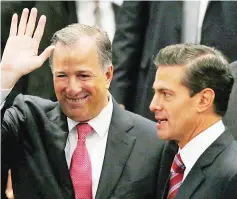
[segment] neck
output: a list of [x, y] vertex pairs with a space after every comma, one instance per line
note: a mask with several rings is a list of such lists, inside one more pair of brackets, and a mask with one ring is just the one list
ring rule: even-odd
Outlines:
[[189, 133], [185, 134], [185, 135], [182, 140], [178, 141], [178, 144], [181, 149], [189, 142], [198, 135], [200, 134], [207, 129], [216, 123], [221, 120], [221, 117], [217, 115], [211, 115], [206, 116], [202, 115], [199, 115], [197, 121], [197, 122], [194, 129], [192, 129]]

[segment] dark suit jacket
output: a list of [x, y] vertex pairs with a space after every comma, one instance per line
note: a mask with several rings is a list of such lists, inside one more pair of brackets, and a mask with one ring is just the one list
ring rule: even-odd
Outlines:
[[232, 133], [235, 139], [237, 140], [237, 61], [236, 61], [231, 64], [230, 65], [230, 69], [234, 78], [234, 82], [228, 105], [228, 108], [223, 120], [225, 124], [226, 124], [228, 128]]
[[[233, 138], [229, 131], [225, 131], [200, 157], [195, 164], [184, 180], [175, 198], [176, 199], [237, 199], [237, 142]], [[162, 167], [160, 167], [157, 194], [157, 199], [166, 199], [167, 197], [169, 177], [170, 168], [175, 154], [177, 153], [177, 147], [172, 141], [166, 145], [161, 163]]]
[[[68, 131], [66, 116], [62, 113], [58, 103], [36, 97], [19, 94], [14, 102], [14, 105], [6, 110], [7, 102], [2, 110], [2, 169], [2, 190], [5, 190], [7, 175], [7, 170], [11, 167], [14, 194], [16, 199], [73, 199], [74, 195], [69, 173], [65, 157], [64, 149], [66, 142]], [[124, 110], [113, 100], [113, 112], [108, 137], [105, 156], [96, 197], [96, 199], [105, 199], [109, 198], [120, 199], [134, 199], [155, 198], [157, 174], [164, 142], [158, 139], [156, 126], [153, 122], [134, 114]]]
[[[114, 77], [111, 86], [111, 92], [117, 101], [125, 105], [127, 109], [139, 114], [150, 119], [154, 120], [154, 114], [149, 111], [149, 106], [153, 96], [152, 87], [155, 77], [156, 68], [153, 62], [154, 56], [158, 53], [160, 49], [168, 45], [181, 43], [182, 19], [182, 13], [183, 6], [182, 1], [125, 1], [118, 12], [116, 24], [116, 31], [113, 43], [113, 51]], [[237, 2], [233, 1], [210, 1], [209, 5], [207, 9], [203, 24], [201, 42], [203, 44], [215, 47], [220, 50], [232, 61], [237, 60], [237, 39], [236, 35], [237, 29]]]

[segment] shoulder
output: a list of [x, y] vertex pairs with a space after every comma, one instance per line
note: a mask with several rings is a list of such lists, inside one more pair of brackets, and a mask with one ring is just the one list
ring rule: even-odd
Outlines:
[[220, 157], [223, 161], [223, 168], [225, 168], [229, 170], [231, 170], [229, 171], [237, 174], [237, 141], [233, 140], [233, 141], [223, 152]]
[[[223, 179], [225, 183], [224, 184], [224, 197], [222, 198], [235, 199], [237, 195], [237, 143], [236, 141], [232, 141], [234, 142], [226, 149], [225, 153], [223, 153], [223, 164], [222, 169], [223, 167], [223, 173], [227, 173], [225, 179]], [[221, 173], [220, 175], [222, 175]]]
[[156, 124], [155, 122], [143, 117], [144, 116], [141, 116], [137, 114], [127, 111], [126, 111], [130, 118], [132, 118], [135, 127], [140, 129], [142, 130], [144, 129], [149, 130], [155, 132], [157, 132]]
[[[233, 175], [233, 174], [237, 175], [237, 143], [234, 139], [233, 141], [229, 143], [223, 151], [215, 158], [213, 166], [210, 167], [211, 170], [209, 170], [211, 174], [209, 175], [217, 174], [218, 172], [218, 179], [222, 179], [223, 182], [225, 182], [225, 184], [230, 180], [232, 179]], [[219, 145], [219, 149], [220, 148], [223, 146]], [[215, 173], [213, 173], [213, 170], [215, 170]]]
[[154, 138], [155, 137], [157, 137], [157, 130], [155, 122], [152, 121], [139, 115], [126, 110], [122, 109], [114, 99], [113, 101], [113, 110], [112, 119], [111, 123], [121, 129], [130, 129], [129, 132], [134, 134], [148, 137], [151, 136]]
[[26, 112], [29, 110], [34, 111], [47, 112], [51, 110], [56, 107], [58, 103], [50, 100], [41, 98], [36, 96], [26, 95], [18, 94], [20, 95], [17, 95], [12, 104], [10, 108], [8, 109], [10, 110], [12, 109], [17, 110], [21, 112]]
[[161, 144], [163, 147], [163, 144], [166, 142], [163, 140], [159, 139], [158, 134], [158, 130], [156, 127], [156, 123], [148, 119], [141, 116], [128, 111], [125, 112], [127, 113], [130, 118], [131, 122], [132, 120], [133, 127], [129, 132], [130, 135], [132, 135], [136, 136], [137, 140], [138, 142], [138, 140], [142, 142], [144, 146], [151, 145], [157, 145]]

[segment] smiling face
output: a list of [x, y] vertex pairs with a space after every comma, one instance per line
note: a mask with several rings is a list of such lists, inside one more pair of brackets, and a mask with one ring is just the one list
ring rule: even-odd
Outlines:
[[109, 66], [106, 72], [102, 70], [99, 59], [95, 42], [91, 37], [84, 36], [79, 39], [81, 40], [71, 46], [66, 46], [59, 42], [56, 44], [53, 56], [52, 68], [53, 74], [54, 87], [56, 95], [62, 109], [66, 116], [74, 120], [82, 122], [87, 121], [97, 116], [108, 103], [108, 90], [112, 77], [113, 70], [112, 66]]
[[184, 67], [176, 66], [166, 66], [164, 67], [160, 66], [156, 72], [156, 76], [153, 87], [155, 92], [153, 99], [150, 106], [150, 110], [155, 113], [155, 117], [158, 122], [157, 124], [158, 132], [158, 136], [162, 139], [181, 141], [188, 140], [192, 135], [198, 125], [197, 124], [198, 113], [197, 108], [198, 104], [198, 100], [195, 100], [196, 96], [190, 97], [190, 94], [188, 88], [182, 85], [181, 82], [184, 72]]

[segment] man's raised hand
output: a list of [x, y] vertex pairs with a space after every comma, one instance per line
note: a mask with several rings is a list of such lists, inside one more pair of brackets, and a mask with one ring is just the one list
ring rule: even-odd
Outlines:
[[39, 68], [50, 55], [54, 48], [53, 46], [50, 46], [43, 51], [39, 56], [38, 54], [38, 50], [41, 39], [42, 38], [46, 22], [46, 18], [43, 14], [40, 18], [37, 26], [35, 30], [36, 23], [37, 11], [36, 7], [31, 9], [30, 15], [28, 20], [29, 11], [26, 7], [22, 13], [20, 21], [18, 26], [18, 18], [17, 14], [13, 14], [12, 18], [9, 37], [6, 44], [3, 54], [1, 63], [2, 83], [1, 88], [4, 89], [13, 87], [17, 81], [21, 76], [25, 75], [38, 68]]

